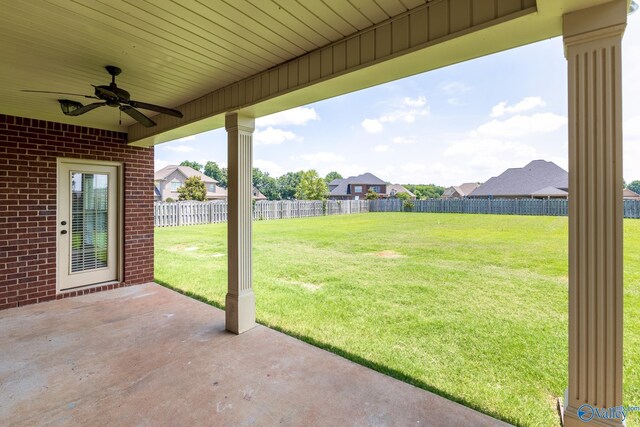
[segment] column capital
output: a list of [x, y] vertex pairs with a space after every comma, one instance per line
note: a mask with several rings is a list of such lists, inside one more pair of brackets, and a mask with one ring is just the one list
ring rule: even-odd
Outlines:
[[586, 43], [592, 41], [614, 36], [622, 36], [626, 27], [627, 17], [627, 0], [616, 0], [611, 2], [590, 8], [584, 9], [563, 15], [563, 33], [565, 48], [575, 44]]
[[225, 118], [225, 129], [228, 130], [238, 129], [242, 131], [249, 132], [253, 132], [255, 128], [255, 118], [237, 111], [226, 113]]

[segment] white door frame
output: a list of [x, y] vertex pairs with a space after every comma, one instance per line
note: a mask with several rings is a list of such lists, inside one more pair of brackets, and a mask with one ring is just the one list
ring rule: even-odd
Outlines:
[[[57, 208], [56, 219], [56, 293], [62, 293], [71, 292], [81, 289], [103, 286], [107, 284], [118, 283], [123, 280], [123, 255], [124, 217], [123, 213], [124, 201], [123, 168], [122, 163], [71, 158], [57, 158], [56, 191], [56, 204]], [[114, 211], [116, 216], [115, 245], [116, 249], [115, 264], [116, 275], [115, 280], [91, 284], [81, 285], [76, 287], [68, 288], [63, 288], [63, 276], [61, 266], [62, 230], [70, 231], [70, 218], [61, 218], [61, 203], [60, 192], [67, 189], [61, 189], [63, 166], [73, 166], [74, 164], [79, 167], [86, 166], [90, 167], [97, 166], [116, 167], [116, 177], [117, 181], [115, 190], [116, 196]], [[65, 226], [60, 225], [64, 219], [69, 223]]]

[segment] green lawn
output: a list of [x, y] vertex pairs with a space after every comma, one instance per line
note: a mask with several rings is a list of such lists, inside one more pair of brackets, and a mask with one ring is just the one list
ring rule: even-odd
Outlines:
[[[565, 391], [567, 371], [567, 219], [562, 217], [542, 217], [406, 213], [373, 213], [369, 214], [254, 222], [254, 288], [256, 295], [258, 321], [370, 367], [506, 421], [519, 425], [552, 426], [559, 424], [554, 399]], [[226, 224], [156, 229], [155, 280], [222, 308], [226, 291]], [[625, 404], [640, 406], [640, 220], [625, 220]], [[640, 413], [629, 416], [628, 426], [640, 426]]]

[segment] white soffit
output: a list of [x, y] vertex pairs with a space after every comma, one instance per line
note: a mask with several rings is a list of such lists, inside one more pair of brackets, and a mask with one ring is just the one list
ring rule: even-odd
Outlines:
[[[123, 116], [120, 126], [118, 109], [100, 108], [77, 118], [62, 115], [56, 99], [67, 98], [88, 104], [91, 100], [71, 96], [25, 93], [20, 89], [47, 90], [92, 95], [93, 85], [107, 84], [111, 78], [102, 67], [114, 64], [124, 71], [117, 79], [118, 85], [131, 93], [132, 99], [170, 107], [177, 107], [266, 73], [281, 65], [350, 39], [395, 20], [402, 20], [413, 11], [432, 8], [448, 8], [451, 18], [446, 24], [478, 21], [484, 11], [505, 17], [494, 21], [489, 32], [466, 31], [398, 53], [341, 72], [324, 74], [321, 79], [271, 93], [241, 106], [258, 115], [266, 114], [479, 56], [561, 34], [561, 13], [606, 2], [602, 0], [303, 0], [236, 0], [232, 1], [160, 0], [151, 3], [137, 0], [0, 0], [0, 35], [3, 41], [0, 45], [0, 94], [3, 100], [0, 113], [128, 132], [143, 145], [158, 143], [183, 134], [206, 130], [223, 125], [219, 112], [206, 115], [201, 106], [197, 120], [171, 121], [164, 116], [142, 110], [159, 123], [158, 127], [140, 131], [128, 116]], [[458, 47], [458, 54], [448, 57], [445, 49], [437, 49], [444, 42]], [[513, 18], [521, 20], [521, 25], [509, 25], [509, 10], [514, 12]], [[524, 17], [517, 11], [530, 10]]]

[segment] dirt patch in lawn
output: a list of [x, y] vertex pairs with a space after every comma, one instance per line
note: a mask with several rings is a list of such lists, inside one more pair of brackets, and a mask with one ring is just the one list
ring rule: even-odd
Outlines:
[[285, 283], [289, 285], [299, 286], [300, 287], [311, 292], [315, 292], [322, 288], [322, 286], [320, 285], [305, 282], [289, 280], [281, 280]]
[[384, 250], [375, 254], [378, 255], [376, 256], [383, 258], [389, 258], [393, 259], [405, 257], [403, 255], [391, 250]]

